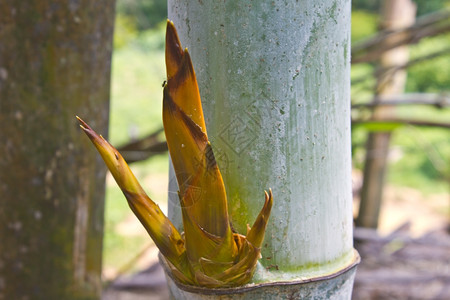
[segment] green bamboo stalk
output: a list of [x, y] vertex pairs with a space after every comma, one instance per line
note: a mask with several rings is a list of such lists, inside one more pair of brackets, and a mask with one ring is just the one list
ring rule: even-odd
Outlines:
[[[356, 260], [352, 242], [352, 218], [349, 79], [350, 65], [350, 0], [326, 1], [216, 1], [179, 1], [169, 1], [169, 17], [177, 26], [181, 42], [189, 48], [199, 84], [208, 134], [223, 176], [228, 197], [231, 220], [234, 229], [245, 234], [247, 224], [255, 219], [261, 204], [261, 191], [271, 186], [276, 198], [262, 248], [262, 257], [252, 282], [263, 284], [318, 278], [339, 272], [352, 265]], [[178, 204], [170, 198], [169, 215], [177, 227], [182, 228]], [[176, 192], [176, 180], [170, 180], [170, 195]]]

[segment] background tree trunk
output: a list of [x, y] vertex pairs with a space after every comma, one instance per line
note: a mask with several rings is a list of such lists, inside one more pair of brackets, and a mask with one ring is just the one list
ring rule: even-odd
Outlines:
[[105, 166], [79, 128], [75, 119], [76, 114], [82, 116], [101, 132], [107, 132], [114, 5], [114, 0], [92, 1], [37, 0], [31, 1], [1, 0], [0, 6], [0, 226], [0, 299], [99, 299], [101, 291], [101, 263], [103, 222]]
[[[188, 47], [192, 57], [201, 93], [208, 133], [223, 176], [228, 198], [232, 224], [239, 233], [245, 234], [247, 223], [252, 224], [263, 204], [264, 189], [273, 188], [274, 203], [262, 250], [262, 258], [253, 280], [261, 282], [272, 282], [303, 278], [315, 278], [341, 270], [352, 263], [354, 256], [352, 244], [352, 219], [349, 74], [350, 70], [350, 1], [238, 1], [214, 2], [213, 1], [169, 1], [168, 12], [177, 27], [182, 44]], [[171, 205], [168, 211], [178, 225], [181, 221], [177, 205]]]
[[[359, 212], [356, 222], [357, 226], [375, 228], [377, 228], [383, 193], [383, 189], [387, 167], [387, 162], [389, 151], [391, 132], [377, 132], [369, 134], [366, 148], [367, 150], [365, 162], [363, 182]], [[382, 29], [395, 31], [412, 25], [415, 21], [416, 5], [410, 0], [384, 0], [381, 15], [382, 19], [381, 24]], [[378, 77], [376, 91], [377, 96], [385, 96], [398, 95], [403, 93], [407, 74], [405, 69], [390, 71], [385, 72]], [[380, 58], [380, 69], [388, 69], [393, 67], [400, 66], [407, 63], [409, 58], [408, 46], [401, 46], [385, 52]], [[373, 118], [378, 119], [382, 118], [389, 119], [394, 113], [394, 107], [378, 107], [374, 109]], [[389, 43], [393, 43], [398, 39], [402, 39], [402, 36], [394, 36], [384, 42]]]

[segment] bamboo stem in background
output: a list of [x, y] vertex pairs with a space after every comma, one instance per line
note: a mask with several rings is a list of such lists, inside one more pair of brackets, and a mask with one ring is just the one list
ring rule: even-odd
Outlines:
[[[384, 178], [386, 171], [390, 140], [391, 135], [390, 132], [369, 133], [366, 149], [366, 157], [364, 169], [364, 177], [359, 212], [356, 222], [357, 226], [373, 228], [377, 228], [383, 193]], [[386, 30], [398, 30], [409, 26], [414, 23], [416, 8], [415, 4], [410, 0], [384, 0], [382, 8], [382, 28]], [[378, 97], [383, 97], [402, 94], [403, 93], [406, 80], [406, 70], [397, 70], [394, 74], [384, 73], [378, 77], [376, 93]], [[401, 46], [384, 52], [380, 59], [380, 68], [387, 69], [406, 64], [409, 58], [408, 46]], [[394, 115], [393, 108], [388, 106], [378, 106], [373, 111], [373, 119], [391, 119]], [[392, 40], [386, 39], [384, 43], [395, 43], [395, 39], [401, 39], [401, 36], [393, 36]]]

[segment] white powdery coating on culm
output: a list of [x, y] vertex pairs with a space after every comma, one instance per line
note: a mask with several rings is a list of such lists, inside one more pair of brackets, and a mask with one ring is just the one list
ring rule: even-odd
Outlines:
[[[350, 123], [350, 0], [324, 1], [264, 1], [229, 1], [223, 2], [169, 1], [169, 17], [178, 24], [181, 42], [189, 47], [200, 89], [208, 133], [214, 149], [222, 154], [216, 156], [226, 185], [233, 228], [245, 234], [246, 223], [252, 224], [264, 202], [263, 191], [271, 186], [274, 196], [274, 204], [263, 247], [261, 264], [271, 271], [290, 269], [302, 270], [309, 276], [319, 275], [344, 266], [352, 259], [352, 219]], [[309, 267], [320, 264], [321, 268]], [[174, 206], [171, 215], [176, 215]]]

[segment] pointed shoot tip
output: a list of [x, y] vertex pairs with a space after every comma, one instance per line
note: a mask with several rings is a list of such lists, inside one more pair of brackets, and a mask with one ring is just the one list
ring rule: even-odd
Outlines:
[[90, 126], [78, 116], [76, 116], [76, 117], [80, 124], [80, 127], [84, 129], [85, 130], [90, 129]]
[[175, 31], [176, 33], [176, 29], [175, 27], [174, 22], [169, 19], [167, 19], [167, 29], [166, 29], [167, 31], [171, 30], [169, 31]]

